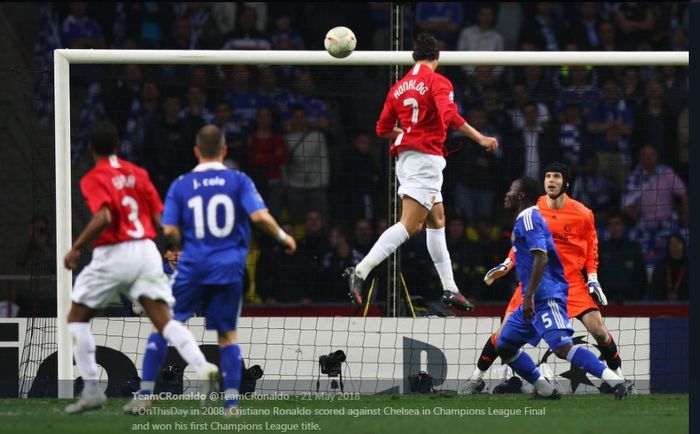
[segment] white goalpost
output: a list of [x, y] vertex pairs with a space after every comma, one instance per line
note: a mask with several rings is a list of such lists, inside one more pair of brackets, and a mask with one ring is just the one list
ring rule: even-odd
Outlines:
[[[376, 66], [413, 65], [410, 51], [358, 51], [343, 59], [334, 58], [324, 51], [238, 51], [166, 50], [81, 50], [59, 49], [54, 51], [55, 168], [56, 206], [56, 265], [57, 299], [56, 341], [58, 349], [58, 397], [69, 398], [73, 396], [73, 375], [72, 340], [66, 321], [71, 302], [72, 272], [63, 268], [63, 255], [70, 249], [72, 241], [71, 224], [71, 187], [70, 68], [70, 64], [162, 64], [215, 65], [236, 64], [354, 66]], [[653, 65], [658, 66], [687, 66], [689, 62], [689, 52], [518, 52], [441, 52], [439, 64], [448, 66], [479, 65], [517, 66], [532, 65], [555, 66], [566, 65], [619, 66]]]

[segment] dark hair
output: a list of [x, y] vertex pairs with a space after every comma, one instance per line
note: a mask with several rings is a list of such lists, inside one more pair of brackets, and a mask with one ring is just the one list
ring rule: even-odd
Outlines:
[[525, 198], [528, 202], [533, 204], [537, 203], [538, 199], [542, 194], [542, 186], [541, 182], [534, 178], [530, 177], [523, 177], [519, 178], [520, 186], [520, 191], [525, 194]]
[[100, 156], [107, 156], [115, 153], [119, 145], [119, 138], [115, 125], [107, 121], [100, 121], [92, 126], [89, 135], [89, 143], [94, 153]]
[[221, 130], [217, 127], [213, 125], [205, 125], [198, 131], [196, 138], [196, 145], [202, 157], [207, 158], [214, 158], [220, 155], [224, 146], [224, 136]]
[[299, 111], [303, 111], [306, 115], [307, 112], [306, 107], [302, 104], [292, 104], [289, 108], [289, 112], [292, 113]]
[[565, 182], [570, 183], [571, 181], [571, 172], [570, 167], [566, 163], [560, 162], [552, 162], [545, 167], [542, 173], [543, 177], [548, 173], [560, 173], [564, 179]]
[[676, 239], [682, 243], [683, 247], [683, 257], [687, 256], [687, 247], [685, 239], [680, 233], [676, 232], [672, 234], [671, 234], [667, 240], [666, 246], [667, 250], [668, 251], [670, 247], [670, 243], [672, 239]]
[[432, 61], [439, 58], [439, 53], [438, 42], [433, 35], [426, 33], [420, 33], [416, 38], [412, 55], [414, 60], [414, 61], [427, 60]]

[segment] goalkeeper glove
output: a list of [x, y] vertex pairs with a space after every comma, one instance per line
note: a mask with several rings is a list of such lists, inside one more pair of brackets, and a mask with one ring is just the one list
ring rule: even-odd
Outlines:
[[484, 277], [484, 282], [489, 286], [497, 279], [502, 277], [508, 273], [512, 269], [514, 265], [510, 258], [506, 258], [504, 262], [500, 264], [488, 271]]
[[590, 294], [595, 297], [600, 305], [605, 306], [608, 304], [607, 298], [604, 293], [600, 284], [597, 279], [597, 273], [588, 273], [588, 279], [587, 286]]

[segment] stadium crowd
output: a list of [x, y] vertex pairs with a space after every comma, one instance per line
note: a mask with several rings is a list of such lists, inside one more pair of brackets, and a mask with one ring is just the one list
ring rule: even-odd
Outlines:
[[[516, 176], [542, 177], [541, 169], [552, 160], [568, 162], [575, 176], [569, 194], [594, 210], [600, 242], [600, 280], [611, 302], [687, 300], [688, 178], [688, 70], [681, 67], [524, 66], [515, 68], [470, 66], [440, 68], [454, 82], [459, 109], [476, 129], [499, 139], [502, 148], [491, 154], [467, 140], [448, 137], [448, 161], [443, 192], [448, 213], [447, 238], [457, 282], [463, 292], [479, 301], [508, 300], [515, 283], [505, 278], [488, 288], [482, 281], [484, 273], [506, 257], [510, 244], [510, 217], [502, 211], [501, 197]], [[371, 67], [345, 73], [333, 68], [279, 67], [247, 65], [209, 66], [161, 65], [71, 66], [75, 104], [72, 151], [76, 167], [86, 156], [85, 136], [92, 122], [107, 118], [116, 124], [123, 140], [122, 156], [146, 167], [162, 196], [171, 180], [194, 167], [194, 135], [203, 124], [212, 123], [226, 131], [229, 167], [245, 170], [253, 179], [270, 210], [299, 241], [298, 254], [289, 258], [277, 244], [260, 239], [249, 259], [248, 275], [255, 292], [248, 300], [275, 302], [347, 302], [347, 282], [340, 276], [345, 268], [357, 264], [387, 226], [387, 146], [371, 132], [382, 101], [366, 106], [364, 83], [371, 82], [384, 92], [389, 79]], [[53, 48], [280, 50], [321, 49], [322, 37], [318, 30], [344, 24], [356, 32], [361, 50], [388, 50], [389, 2], [310, 5], [285, 3], [239, 3], [77, 2], [42, 5], [40, 30], [34, 54], [38, 68], [50, 66]], [[565, 3], [552, 2], [424, 3], [406, 9], [407, 40], [417, 31], [431, 31], [450, 50], [546, 50], [550, 51], [687, 50], [688, 11], [686, 3]], [[412, 293], [433, 300], [443, 293], [421, 236], [411, 239], [402, 250], [404, 274]], [[38, 115], [52, 118], [50, 89], [38, 89]]]

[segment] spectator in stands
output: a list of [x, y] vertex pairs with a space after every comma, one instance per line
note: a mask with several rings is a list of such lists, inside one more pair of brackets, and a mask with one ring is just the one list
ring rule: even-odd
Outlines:
[[524, 123], [523, 128], [517, 131], [511, 148], [503, 150], [504, 158], [507, 163], [507, 171], [514, 176], [528, 176], [538, 178], [542, 176], [541, 169], [550, 162], [560, 160], [560, 147], [555, 142], [550, 128], [542, 126], [538, 119], [537, 102], [528, 100], [521, 108], [523, 115]]
[[[455, 177], [455, 204], [469, 224], [474, 224], [477, 220], [488, 219], [492, 218], [495, 192], [498, 187], [498, 159], [496, 153], [485, 151], [483, 147], [469, 140], [465, 140], [461, 149], [447, 161]], [[482, 106], [474, 106], [468, 113], [469, 122], [474, 128], [489, 136], [495, 137], [500, 141], [500, 135], [487, 122], [486, 113]]]
[[[298, 257], [289, 255], [279, 243], [269, 237], [260, 237], [260, 254], [257, 261], [255, 276], [256, 292], [267, 304], [275, 304], [279, 302], [294, 302], [308, 305], [312, 300], [310, 294], [305, 292], [304, 280], [299, 280], [299, 275], [295, 267]], [[293, 226], [284, 223], [281, 228], [288, 233], [293, 233]]]
[[216, 104], [213, 123], [221, 129], [225, 137], [228, 150], [225, 163], [229, 167], [238, 169], [242, 168], [244, 158], [245, 146], [244, 148], [246, 131], [243, 125], [233, 118], [231, 103], [227, 100], [222, 100]]
[[373, 227], [371, 221], [367, 219], [359, 219], [355, 224], [353, 242], [352, 247], [356, 250], [363, 256], [367, 254], [376, 240]]
[[371, 220], [377, 218], [381, 200], [379, 196], [384, 180], [381, 176], [382, 171], [371, 156], [372, 143], [369, 135], [365, 132], [357, 132], [352, 140], [352, 146], [341, 155], [333, 175], [331, 188], [333, 201], [334, 220], [350, 224], [360, 218]]
[[673, 198], [678, 197], [681, 202], [681, 208], [679, 218], [682, 225], [687, 227], [688, 217], [688, 198], [685, 184], [676, 174], [672, 168], [658, 162], [658, 155], [654, 147], [650, 145], [646, 145], [640, 150], [639, 163], [629, 177], [625, 194], [622, 204], [626, 213], [636, 219], [639, 227], [643, 229], [654, 229], [659, 227], [661, 223], [671, 218], [674, 211]]
[[[477, 16], [477, 24], [467, 27], [460, 33], [457, 45], [457, 51], [502, 51], [504, 46], [503, 38], [498, 31], [493, 28], [494, 22], [494, 10], [492, 6], [486, 4], [479, 6]], [[465, 66], [461, 68], [469, 75], [474, 72], [474, 66]], [[493, 72], [500, 77], [503, 71], [503, 67], [496, 67]]]
[[581, 107], [583, 117], [587, 119], [592, 110], [594, 110], [599, 102], [599, 93], [594, 83], [593, 77], [594, 71], [591, 67], [579, 65], [575, 65], [568, 68], [570, 76], [570, 83], [568, 86], [564, 83], [557, 102], [557, 112], [560, 116], [566, 104], [575, 104]]
[[684, 75], [684, 70], [686, 69], [676, 66], [667, 65], [661, 67], [661, 76], [659, 80], [662, 83], [664, 91], [664, 106], [668, 108], [671, 113], [677, 114], [688, 97], [688, 79]]
[[312, 209], [305, 211], [304, 234], [299, 243], [295, 256], [294, 278], [289, 282], [294, 282], [302, 285], [299, 289], [301, 296], [307, 298], [313, 299], [320, 293], [321, 271], [321, 261], [325, 252], [330, 249], [328, 238], [326, 237], [323, 216], [318, 210]]
[[607, 220], [607, 230], [609, 238], [600, 243], [599, 252], [599, 258], [598, 277], [605, 289], [609, 303], [621, 303], [625, 301], [636, 301], [645, 299], [647, 291], [647, 275], [641, 247], [639, 243], [627, 238], [625, 219], [621, 214], [611, 214]]
[[664, 86], [657, 80], [649, 80], [646, 84], [645, 91], [646, 105], [638, 115], [633, 136], [635, 144], [650, 144], [655, 150], [663, 162], [674, 162], [669, 159], [677, 152], [678, 133], [677, 128], [678, 125], [677, 114], [668, 108], [664, 102]]
[[[186, 97], [188, 105], [182, 109], [179, 114], [180, 118], [185, 119], [191, 118], [193, 119], [202, 120], [208, 124], [213, 122], [214, 118], [214, 114], [205, 106], [203, 90], [197, 86], [190, 85], [188, 89]], [[199, 127], [194, 129], [198, 131]]]
[[[512, 90], [513, 106], [509, 111], [512, 121], [513, 128], [516, 130], [523, 129], [525, 125], [525, 118], [522, 109], [525, 104], [531, 100], [528, 90], [527, 85], [523, 83], [514, 83]], [[546, 104], [540, 102], [536, 102], [537, 116], [537, 121], [542, 128], [546, 128], [550, 121], [550, 111]]]
[[162, 47], [165, 36], [169, 31], [172, 21], [172, 4], [168, 3], [152, 2], [130, 2], [126, 4], [126, 33], [132, 38], [138, 41], [140, 47], [148, 49], [157, 49]]
[[654, 30], [655, 20], [652, 11], [651, 4], [643, 2], [621, 2], [618, 6], [615, 16], [616, 22], [620, 30], [620, 41], [622, 50], [636, 50], [638, 41], [650, 39]]
[[688, 36], [685, 27], [677, 26], [671, 30], [670, 41], [670, 51], [688, 51]]
[[189, 18], [185, 16], [176, 16], [172, 23], [171, 37], [166, 48], [180, 50], [185, 50], [196, 49], [196, 47], [193, 43], [191, 22]]
[[256, 9], [246, 6], [240, 12], [237, 25], [235, 29], [224, 36], [224, 44], [222, 49], [227, 50], [269, 50], [271, 47], [271, 43], [267, 35], [255, 27], [258, 19]]
[[594, 50], [598, 50], [601, 46], [601, 44], [598, 32], [599, 16], [596, 2], [581, 2], [579, 6], [580, 15], [571, 26], [570, 38], [569, 42], [575, 42], [581, 50], [587, 51]]
[[322, 274], [320, 291], [315, 299], [321, 301], [326, 301], [347, 302], [347, 282], [343, 275], [343, 271], [348, 267], [352, 267], [358, 264], [362, 259], [362, 255], [356, 250], [350, 246], [349, 240], [349, 236], [345, 228], [341, 226], [334, 226], [329, 233], [329, 244], [331, 249], [325, 253], [321, 262], [321, 274]]
[[416, 7], [416, 23], [419, 30], [423, 32], [429, 32], [437, 39], [445, 44], [445, 48], [451, 49], [455, 46], [455, 42], [463, 21], [463, 7], [461, 3], [445, 2], [419, 2]]
[[306, 113], [308, 125], [312, 128], [326, 130], [330, 125], [330, 120], [326, 102], [316, 96], [315, 85], [309, 68], [296, 68], [294, 71], [294, 76], [292, 84], [293, 88], [291, 92], [281, 92], [275, 95], [275, 103], [279, 108], [283, 118], [285, 130], [289, 131], [292, 114], [292, 108], [299, 105], [304, 107]]
[[170, 94], [165, 97], [162, 114], [147, 128], [144, 139], [144, 161], [154, 183], [163, 198], [170, 183], [183, 173], [190, 171], [196, 164], [192, 149], [194, 144], [192, 139], [197, 131], [189, 131], [187, 125], [179, 116], [181, 103], [177, 96]]
[[582, 151], [589, 146], [585, 120], [583, 119], [579, 106], [574, 104], [568, 103], [564, 108], [562, 115], [562, 120], [559, 124], [559, 142], [561, 146], [563, 159], [572, 167], [576, 167], [579, 163]]
[[493, 86], [497, 78], [494, 72], [494, 67], [486, 65], [478, 65], [473, 70], [473, 74], [469, 76], [463, 90], [463, 104], [467, 107], [469, 107], [476, 102], [481, 101], [484, 93], [486, 89]]
[[137, 162], [143, 159], [144, 143], [146, 132], [152, 123], [157, 119], [159, 111], [159, 100], [160, 92], [158, 87], [153, 81], [144, 81], [141, 87], [140, 99], [133, 99], [131, 105], [126, 122], [124, 135], [122, 141], [122, 151], [125, 156], [133, 156], [129, 159]]
[[497, 5], [498, 9], [496, 15], [497, 16], [495, 28], [503, 37], [504, 43], [504, 49], [508, 51], [515, 51], [518, 47], [518, 40], [520, 33], [523, 13], [521, 4], [518, 2], [498, 2]]
[[114, 122], [122, 136], [125, 130], [132, 104], [140, 98], [143, 79], [143, 71], [140, 65], [124, 65], [121, 76], [112, 86], [105, 82], [105, 93], [104, 100], [108, 116]]
[[504, 108], [502, 104], [502, 98], [501, 93], [497, 87], [489, 87], [484, 90], [483, 95], [483, 106], [487, 114], [487, 121], [501, 136], [500, 140], [510, 136], [513, 131], [513, 123], [510, 115]]
[[687, 247], [684, 238], [679, 234], [675, 233], [670, 236], [668, 240], [666, 257], [658, 263], [654, 269], [651, 285], [651, 299], [663, 301], [687, 301], [689, 296], [688, 291], [688, 262]]
[[61, 39], [64, 47], [75, 49], [87, 49], [92, 48], [96, 49], [105, 48], [106, 44], [102, 30], [97, 21], [86, 15], [87, 6], [87, 2], [71, 2], [69, 5], [70, 14], [66, 17], [62, 24], [61, 33]]
[[639, 75], [639, 70], [635, 67], [628, 67], [624, 69], [622, 76], [622, 96], [628, 109], [632, 111], [635, 119], [637, 118], [643, 107], [643, 92]]
[[255, 119], [257, 115], [258, 108], [264, 106], [269, 105], [265, 97], [256, 90], [252, 89], [250, 81], [251, 67], [244, 65], [231, 65], [223, 67], [225, 78], [225, 84], [227, 91], [226, 98], [231, 103], [233, 118], [247, 128]]
[[322, 131], [311, 128], [307, 121], [306, 109], [300, 105], [296, 105], [291, 112], [290, 131], [284, 135], [288, 151], [288, 162], [286, 170], [287, 196], [291, 222], [296, 225], [302, 221], [304, 210], [311, 208], [319, 210], [325, 219], [328, 215], [327, 192], [330, 176], [329, 155], [325, 135]]
[[261, 194], [270, 212], [274, 217], [279, 218], [284, 195], [282, 180], [282, 171], [288, 157], [286, 145], [282, 134], [273, 127], [273, 113], [270, 107], [263, 107], [258, 110], [257, 117], [252, 130], [248, 137], [247, 156], [247, 170]]
[[601, 94], [602, 98], [595, 109], [589, 113], [587, 129], [589, 134], [591, 134], [599, 160], [601, 173], [607, 178], [618, 191], [622, 191], [629, 171], [630, 163], [630, 138], [634, 125], [633, 113], [627, 107], [622, 97], [619, 86], [614, 79], [607, 79], [603, 84]]
[[620, 46], [617, 40], [617, 32], [613, 21], [603, 20], [598, 24], [598, 35], [600, 43], [599, 49], [602, 51], [620, 51]]
[[595, 152], [586, 152], [582, 158], [581, 171], [576, 177], [571, 190], [571, 194], [573, 198], [583, 203], [593, 211], [596, 222], [604, 222], [608, 213], [619, 204], [619, 195], [607, 179], [599, 173], [598, 158]]
[[563, 37], [564, 33], [562, 25], [555, 15], [556, 3], [548, 2], [537, 2], [535, 5], [535, 12], [526, 18], [523, 23], [520, 36], [520, 42], [529, 42], [534, 44], [538, 50], [551, 51], [559, 51], [563, 46]]
[[305, 47], [303, 40], [299, 34], [291, 28], [291, 19], [288, 15], [284, 14], [277, 17], [271, 35], [271, 45], [273, 50], [303, 50]]

